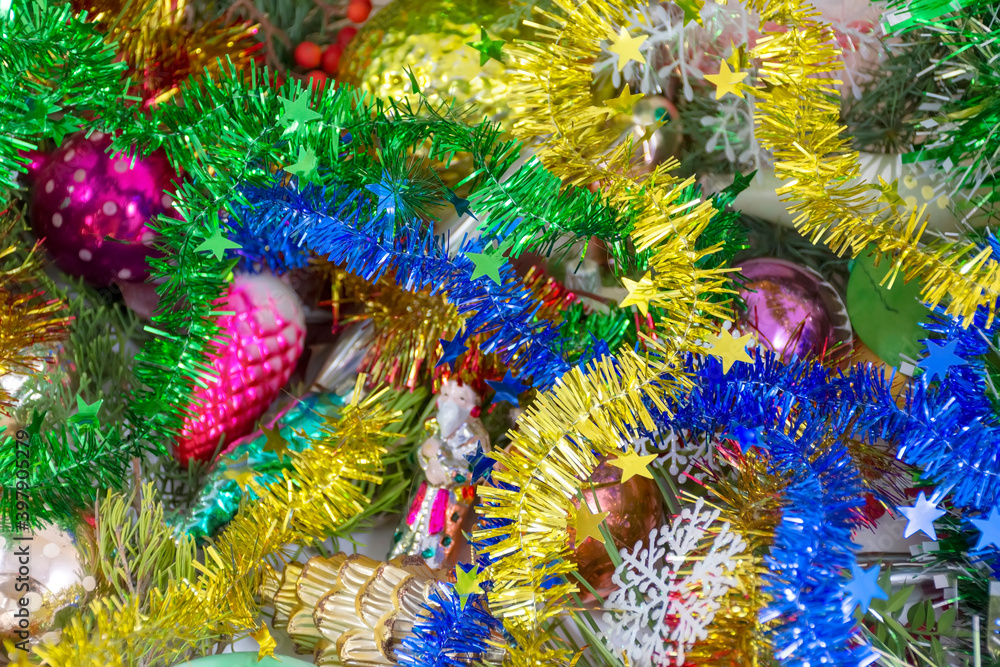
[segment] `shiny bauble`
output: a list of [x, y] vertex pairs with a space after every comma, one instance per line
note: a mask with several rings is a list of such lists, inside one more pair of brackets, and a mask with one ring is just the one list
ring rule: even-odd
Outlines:
[[164, 191], [175, 191], [178, 178], [162, 150], [144, 158], [123, 155], [106, 153], [112, 137], [95, 131], [88, 139], [82, 132], [66, 138], [34, 176], [30, 218], [34, 230], [57, 265], [65, 272], [83, 278], [95, 286], [105, 287], [115, 280], [142, 282], [148, 275], [146, 259], [155, 253], [151, 246], [156, 234], [148, 225], [159, 214], [176, 216], [171, 195]]
[[740, 263], [742, 288], [739, 293], [745, 304], [739, 315], [738, 328], [745, 333], [754, 333], [760, 343], [785, 359], [806, 357], [838, 360], [849, 353], [852, 334], [850, 320], [843, 302], [835, 289], [813, 270], [780, 259], [768, 258], [755, 258]]
[[509, 42], [514, 34], [512, 30], [497, 30], [496, 21], [511, 11], [507, 0], [430, 0], [423, 2], [396, 0], [375, 14], [351, 41], [340, 60], [340, 79], [384, 100], [408, 100], [415, 109], [421, 96], [414, 95], [407, 69], [415, 76], [422, 93], [432, 105], [453, 100], [460, 104], [474, 102], [477, 121], [484, 116], [495, 121], [513, 121], [506, 102], [508, 89], [507, 69], [494, 59], [480, 65], [480, 52], [467, 45], [480, 39], [480, 26], [487, 30], [490, 39], [500, 39]]
[[[664, 522], [665, 516], [662, 494], [653, 480], [638, 475], [621, 484], [622, 469], [609, 465], [606, 461], [600, 464], [581, 489], [591, 513], [598, 513], [598, 503], [602, 512], [609, 512], [605, 524], [618, 545], [633, 545], [648, 537], [651, 530]], [[615, 568], [603, 544], [592, 538], [585, 540], [581, 546], [575, 543], [575, 528], [571, 525], [568, 529], [570, 543], [574, 550], [570, 558], [585, 581], [602, 597], [609, 595], [616, 587], [612, 581]], [[580, 590], [581, 599], [592, 599], [588, 591]], [[579, 508], [580, 502], [576, 497], [573, 501], [574, 507]]]
[[38, 636], [50, 628], [57, 612], [70, 604], [79, 604], [85, 595], [97, 586], [93, 577], [83, 575], [78, 551], [72, 535], [50, 524], [32, 534], [26, 533], [20, 541], [17, 535], [0, 537], [0, 635], [20, 640]]
[[210, 362], [216, 377], [207, 382], [207, 387], [197, 387], [194, 392], [196, 400], [184, 422], [176, 442], [175, 455], [184, 464], [190, 459], [209, 460], [222, 440], [222, 447], [250, 433], [292, 375], [304, 348], [305, 324], [303, 311], [295, 293], [279, 279], [267, 274], [237, 276], [219, 310], [235, 313], [219, 317], [218, 324], [226, 342]]
[[174, 667], [314, 667], [313, 663], [308, 663], [298, 659], [286, 656], [265, 657], [259, 660], [257, 652], [236, 652], [219, 655], [209, 656], [178, 664]]

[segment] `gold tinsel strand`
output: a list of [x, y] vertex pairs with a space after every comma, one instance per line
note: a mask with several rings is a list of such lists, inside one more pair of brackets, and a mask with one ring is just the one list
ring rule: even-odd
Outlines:
[[[485, 336], [475, 335], [466, 340], [467, 349], [453, 372], [448, 368], [438, 370], [427, 362], [438, 359], [443, 353], [439, 339], [449, 339], [462, 330], [464, 319], [447, 299], [447, 294], [430, 294], [428, 290], [413, 292], [398, 286], [392, 276], [382, 276], [373, 284], [336, 266], [320, 265], [319, 270], [332, 281], [332, 302], [335, 324], [369, 320], [373, 328], [373, 340], [360, 367], [368, 374], [371, 385], [388, 384], [395, 387], [413, 390], [433, 374], [436, 390], [445, 378], [455, 378], [479, 391], [486, 391], [485, 380], [503, 378], [507, 368], [496, 353], [482, 353], [479, 345]], [[574, 294], [532, 265], [523, 278], [524, 284], [538, 305], [534, 315], [537, 321], [561, 322], [565, 308], [578, 300]], [[362, 313], [345, 313], [354, 304], [364, 308]]]
[[831, 80], [817, 75], [838, 69], [836, 41], [830, 26], [817, 19], [819, 12], [803, 0], [750, 0], [748, 9], [759, 12], [761, 25], [780, 25], [788, 32], [765, 29], [748, 56], [760, 64], [760, 75], [768, 87], [751, 91], [757, 99], [755, 106], [756, 136], [761, 146], [774, 154], [776, 176], [786, 182], [777, 192], [787, 202], [797, 228], [815, 241], [822, 240], [838, 253], [860, 254], [871, 244], [892, 255], [893, 267], [885, 279], [890, 283], [901, 273], [905, 280], [922, 278], [922, 297], [931, 307], [945, 303], [948, 315], [963, 317], [967, 327], [979, 306], [989, 304], [991, 321], [1000, 291], [1000, 267], [988, 248], [979, 251], [971, 242], [934, 240], [921, 244], [926, 225], [923, 206], [901, 216], [896, 206], [883, 204], [861, 177], [858, 153], [848, 148], [846, 128], [839, 122], [840, 98]]
[[359, 375], [354, 402], [344, 407], [339, 416], [323, 427], [323, 436], [311, 441], [311, 447], [301, 452], [290, 452], [293, 468], [282, 472], [282, 479], [264, 487], [252, 480], [248, 484], [260, 500], [245, 505], [213, 545], [205, 549], [205, 562], [194, 564], [200, 574], [194, 582], [172, 581], [164, 589], [154, 588], [146, 601], [108, 596], [89, 605], [92, 618], [72, 617], [57, 644], [43, 644], [35, 650], [51, 667], [123, 665], [123, 656], [154, 656], [170, 666], [200, 642], [248, 633], [256, 629], [259, 609], [254, 599], [273, 559], [283, 563], [287, 543], [312, 544], [358, 514], [369, 502], [360, 489], [362, 482], [380, 481], [381, 457], [396, 436], [384, 430], [400, 417], [382, 407], [385, 391], [378, 391], [361, 400], [357, 399], [365, 378]]
[[613, 205], [637, 212], [632, 236], [639, 251], [655, 248], [649, 279], [652, 285], [649, 303], [662, 307], [664, 315], [657, 327], [666, 337], [678, 337], [681, 349], [699, 350], [702, 335], [715, 329], [714, 323], [729, 313], [725, 303], [709, 303], [706, 297], [730, 293], [725, 287], [725, 270], [704, 270], [695, 265], [700, 259], [717, 251], [719, 246], [695, 251], [695, 240], [706, 229], [716, 211], [709, 201], [678, 202], [683, 190], [694, 183], [694, 179], [679, 180], [668, 173], [678, 165], [673, 160], [657, 166], [649, 175], [630, 177], [633, 148], [631, 141], [619, 142], [619, 131], [607, 122], [615, 112], [608, 107], [591, 105], [592, 64], [601, 52], [601, 43], [616, 33], [615, 26], [625, 24], [625, 16], [635, 4], [620, 0], [596, 0], [579, 4], [570, 0], [553, 0], [561, 15], [539, 11], [549, 24], [530, 23], [537, 31], [536, 42], [518, 44], [509, 51], [518, 66], [511, 88], [512, 107], [523, 110], [513, 132], [526, 141], [537, 140], [536, 152], [540, 160], [566, 183], [583, 186], [597, 183]]
[[[38, 373], [44, 366], [39, 358], [31, 352], [36, 344], [53, 343], [66, 337], [71, 319], [66, 313], [65, 304], [58, 300], [50, 299], [32, 286], [33, 278], [41, 268], [38, 253], [40, 243], [36, 244], [24, 259], [14, 261], [11, 268], [0, 270], [0, 378], [10, 374], [31, 375]], [[5, 263], [14, 259], [17, 249], [15, 243], [5, 247], [0, 246], [0, 262]], [[6, 414], [6, 409], [11, 406], [11, 395], [0, 385], [0, 414]], [[0, 239], [5, 240], [10, 236], [13, 228], [13, 218], [0, 221]]]
[[658, 325], [661, 340], [648, 343], [652, 358], [625, 351], [614, 367], [606, 360], [591, 365], [586, 373], [573, 368], [554, 389], [539, 397], [517, 422], [509, 452], [495, 451], [498, 466], [493, 478], [512, 488], [481, 487], [481, 517], [509, 521], [508, 526], [477, 530], [475, 540], [500, 540], [485, 549], [495, 560], [487, 573], [494, 585], [489, 595], [491, 610], [502, 619], [516, 643], [509, 656], [514, 665], [560, 664], [572, 660], [568, 649], [547, 639], [539, 624], [559, 614], [562, 601], [576, 589], [575, 584], [545, 585], [551, 576], [568, 576], [575, 566], [570, 562], [567, 532], [572, 506], [569, 500], [577, 495], [597, 465], [595, 454], [612, 454], [633, 437], [636, 426], [653, 427], [644, 399], [665, 410], [665, 398], [691, 386], [676, 367], [681, 351], [703, 351], [701, 340], [727, 312], [725, 304], [708, 302], [708, 294], [726, 294], [724, 270], [698, 270], [695, 262], [717, 248], [695, 251], [695, 239], [707, 227], [714, 212], [710, 202], [677, 203], [681, 190], [692, 182], [672, 178], [667, 172], [674, 164], [661, 165], [638, 183], [626, 176], [632, 148], [627, 142], [609, 150], [618, 136], [603, 125], [609, 109], [590, 106], [590, 64], [615, 23], [622, 23], [627, 4], [614, 0], [586, 3], [577, 7], [564, 0], [556, 0], [564, 16], [542, 13], [556, 28], [535, 24], [542, 43], [522, 45], [512, 53], [520, 68], [513, 92], [527, 113], [514, 130], [523, 137], [543, 137], [538, 157], [572, 185], [600, 182], [612, 202], [638, 211], [633, 237], [639, 250], [653, 248], [650, 303], [663, 307], [667, 315]]
[[253, 39], [258, 27], [244, 23], [227, 25], [221, 18], [195, 27], [190, 26], [190, 8], [186, 0], [73, 0], [74, 11], [88, 11], [88, 20], [97, 24], [105, 31], [109, 42], [116, 42], [130, 71], [141, 87], [141, 98], [160, 104], [177, 93], [179, 84], [190, 75], [203, 75], [207, 67], [209, 74], [217, 73], [220, 59], [223, 63], [228, 59], [238, 68], [248, 66], [255, 43]]
[[[686, 664], [713, 667], [755, 667], [768, 664], [771, 653], [766, 626], [759, 621], [760, 612], [770, 600], [763, 591], [760, 575], [768, 570], [762, 558], [772, 543], [775, 527], [780, 520], [781, 494], [787, 484], [786, 480], [769, 473], [767, 456], [756, 449], [744, 451], [724, 449], [720, 451], [736, 474], [713, 474], [705, 487], [705, 502], [721, 512], [721, 516], [746, 543], [745, 558], [736, 559], [733, 577], [737, 583], [719, 601], [720, 606], [708, 630], [706, 638], [696, 643], [685, 655]], [[695, 501], [696, 497], [688, 493], [688, 500]]]
[[646, 342], [656, 357], [645, 357], [628, 350], [614, 361], [606, 359], [592, 363], [586, 373], [575, 367], [551, 390], [539, 396], [519, 419], [507, 451], [494, 451], [497, 466], [492, 478], [509, 488], [482, 486], [478, 490], [483, 502], [477, 510], [484, 519], [505, 519], [509, 524], [494, 528], [476, 528], [475, 541], [498, 540], [483, 549], [494, 559], [485, 576], [494, 583], [489, 595], [491, 611], [502, 620], [516, 642], [508, 655], [513, 665], [563, 664], [571, 660], [567, 647], [551, 641], [539, 625], [561, 613], [564, 599], [577, 589], [573, 583], [551, 585], [550, 576], [569, 576], [576, 566], [570, 561], [567, 528], [575, 510], [569, 499], [576, 497], [598, 464], [597, 456], [621, 452], [622, 444], [634, 438], [639, 426], [651, 430], [655, 425], [644, 401], [650, 401], [659, 409], [667, 410], [665, 398], [690, 388], [690, 381], [671, 364], [679, 352], [652, 341]]
[[[336, 324], [365, 320], [370, 320], [374, 337], [361, 365], [374, 383], [387, 383], [393, 386], [414, 389], [428, 373], [428, 364], [440, 356], [440, 338], [448, 338], [462, 328], [462, 320], [456, 309], [442, 294], [431, 294], [427, 291], [413, 292], [400, 288], [390, 276], [383, 276], [374, 284], [337, 267], [328, 267], [333, 286], [332, 304]], [[354, 303], [363, 305], [363, 313], [342, 314], [342, 310]]]

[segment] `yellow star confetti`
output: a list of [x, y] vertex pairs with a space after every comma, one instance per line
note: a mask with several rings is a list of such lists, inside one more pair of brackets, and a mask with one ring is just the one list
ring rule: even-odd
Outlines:
[[879, 176], [880, 185], [876, 188], [883, 193], [879, 200], [894, 207], [906, 205], [904, 201], [898, 192], [898, 181], [886, 182], [882, 176]]
[[246, 485], [253, 479], [256, 474], [254, 470], [248, 466], [249, 454], [244, 454], [241, 458], [233, 462], [227, 470], [223, 473], [223, 477], [231, 480], [235, 480], [242, 490], [246, 491]]
[[271, 635], [266, 624], [262, 624], [258, 630], [250, 635], [259, 643], [258, 662], [265, 657], [274, 657], [274, 650], [278, 645]]
[[619, 55], [618, 64], [618, 70], [622, 71], [626, 65], [633, 60], [640, 64], [645, 64], [646, 60], [639, 50], [639, 46], [646, 41], [648, 36], [632, 37], [623, 26], [617, 35], [613, 35], [609, 38], [610, 44], [608, 51]]
[[581, 505], [576, 514], [575, 523], [576, 534], [575, 541], [576, 546], [579, 547], [588, 537], [596, 540], [602, 544], [605, 544], [605, 539], [599, 527], [609, 514], [607, 511], [596, 514], [591, 513], [587, 504], [581, 501]]
[[640, 456], [630, 447], [626, 453], [608, 461], [610, 465], [620, 468], [622, 470], [621, 483], [625, 483], [634, 476], [638, 475], [649, 479], [653, 479], [653, 475], [648, 468], [649, 463], [653, 461], [658, 455], [655, 454]]
[[755, 363], [746, 351], [746, 346], [753, 338], [753, 334], [747, 334], [736, 340], [728, 330], [722, 330], [718, 336], [706, 338], [707, 342], [711, 343], [712, 347], [709, 353], [720, 358], [723, 366], [724, 374], [728, 373], [733, 364], [738, 361]]
[[638, 282], [625, 278], [622, 279], [625, 287], [628, 291], [628, 295], [623, 299], [620, 305], [623, 308], [632, 305], [637, 305], [643, 316], [647, 315], [649, 305], [651, 300], [657, 296], [657, 287], [652, 283], [650, 274], [648, 273]]
[[630, 85], [626, 83], [625, 87], [620, 96], [616, 98], [605, 100], [603, 104], [619, 114], [623, 114], [627, 115], [632, 114], [635, 103], [644, 97], [643, 93], [631, 94]]
[[747, 76], [748, 72], [733, 72], [726, 61], [721, 61], [720, 66], [719, 73], [705, 75], [705, 79], [716, 85], [716, 100], [720, 99], [730, 92], [743, 100], [743, 93], [737, 87]]
[[275, 454], [279, 459], [283, 459], [289, 454], [288, 443], [285, 438], [281, 435], [277, 426], [270, 429], [262, 426], [261, 431], [266, 437], [266, 441], [263, 446], [263, 450]]
[[455, 590], [460, 596], [460, 603], [463, 609], [469, 596], [475, 594], [482, 594], [483, 592], [479, 585], [478, 572], [478, 566], [473, 564], [468, 572], [462, 568], [461, 565], [456, 565], [455, 570], [456, 579]]

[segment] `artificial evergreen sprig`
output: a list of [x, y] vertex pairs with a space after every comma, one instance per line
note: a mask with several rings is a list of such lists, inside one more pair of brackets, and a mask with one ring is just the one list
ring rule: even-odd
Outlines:
[[51, 372], [54, 377], [36, 376], [29, 381], [28, 393], [39, 398], [17, 405], [12, 414], [18, 423], [29, 423], [32, 411], [45, 412], [45, 424], [61, 424], [71, 416], [76, 406], [76, 397], [80, 396], [88, 404], [102, 400], [102, 420], [109, 424], [121, 423], [127, 411], [132, 381], [132, 363], [135, 351], [145, 338], [139, 318], [122, 304], [108, 303], [80, 281], [70, 281], [71, 288], [64, 290], [53, 284], [45, 284], [46, 293], [62, 296], [67, 304], [66, 308], [72, 319], [63, 348], [56, 356], [57, 367]]
[[935, 90], [933, 62], [947, 49], [941, 42], [926, 35], [911, 34], [903, 44], [886, 44], [886, 59], [878, 65], [877, 74], [862, 86], [862, 93], [859, 97], [849, 96], [844, 98], [841, 114], [844, 124], [848, 127], [853, 147], [867, 152], [900, 155], [913, 151], [916, 142], [921, 118], [920, 106], [926, 102], [926, 92], [940, 94], [941, 90]]
[[196, 549], [194, 539], [184, 536], [178, 538], [164, 521], [165, 510], [161, 502], [157, 499], [153, 482], [148, 482], [126, 494], [108, 491], [95, 505], [95, 532], [93, 541], [81, 540], [86, 571], [93, 573], [97, 581], [97, 591], [104, 594], [113, 594], [121, 598], [131, 595], [143, 601], [153, 588], [165, 589], [171, 580], [192, 580], [195, 574]]

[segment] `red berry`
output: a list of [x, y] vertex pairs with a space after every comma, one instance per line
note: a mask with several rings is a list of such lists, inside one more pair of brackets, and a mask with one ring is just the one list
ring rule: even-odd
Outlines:
[[347, 12], [347, 18], [354, 23], [363, 23], [369, 16], [371, 9], [371, 5], [363, 0], [362, 1], [354, 0], [348, 5]]
[[339, 60], [345, 48], [339, 43], [330, 46], [323, 52], [322, 61], [322, 68], [328, 75], [332, 75], [336, 74], [339, 64]]
[[315, 69], [320, 65], [321, 59], [321, 50], [319, 46], [312, 42], [306, 41], [299, 44], [296, 48], [294, 54], [294, 58], [298, 66], [304, 69]]
[[339, 45], [346, 46], [354, 37], [358, 31], [357, 27], [347, 26], [339, 31], [335, 42]]
[[326, 73], [321, 70], [314, 70], [308, 73], [307, 77], [312, 85], [317, 88], [322, 88], [326, 85], [327, 77]]

